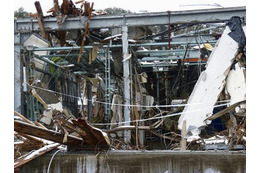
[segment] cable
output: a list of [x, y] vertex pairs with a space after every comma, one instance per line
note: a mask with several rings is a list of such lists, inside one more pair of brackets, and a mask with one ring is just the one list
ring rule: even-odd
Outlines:
[[62, 151], [62, 149], [60, 149], [56, 151], [53, 155], [50, 161], [48, 166], [47, 173], [49, 173], [50, 168], [52, 161], [54, 157], [58, 152]]
[[[204, 104], [207, 102], [203, 103], [197, 103], [187, 104], [183, 104], [167, 105], [157, 105], [153, 106], [139, 105], [133, 105], [119, 104], [115, 104], [104, 102], [99, 101], [95, 101], [96, 103], [112, 105], [120, 106], [137, 107], [152, 108], [152, 107], [156, 108], [163, 107], [180, 107], [188, 105], [195, 105]], [[70, 95], [59, 92], [54, 91], [46, 89], [40, 87], [32, 86], [27, 83], [29, 86], [35, 88], [50, 92], [66, 96], [74, 98], [76, 98], [80, 99], [82, 97], [74, 96]], [[228, 103], [231, 101], [229, 100], [225, 100], [221, 101], [217, 101], [217, 103], [226, 103], [224, 102]], [[86, 101], [93, 101], [90, 99], [86, 99]]]
[[171, 91], [170, 89], [170, 94], [164, 99], [159, 102], [160, 103], [164, 101], [169, 98], [175, 87], [179, 79], [180, 73], [183, 66], [184, 62], [185, 61], [188, 49], [189, 43], [187, 43], [185, 51], [183, 58], [183, 63], [180, 64], [178, 72], [174, 85], [173, 84]]
[[[179, 115], [186, 113], [191, 113], [199, 111], [208, 109], [209, 108], [206, 108], [202, 109], [198, 109], [194, 111], [181, 112], [167, 115], [158, 117], [153, 117], [145, 119], [135, 120], [122, 122], [114, 123], [96, 123], [91, 125], [116, 125], [128, 123], [135, 122], [143, 122], [145, 121], [159, 119], [164, 118], [171, 117]], [[215, 108], [225, 106], [230, 105], [226, 103], [226, 104], [217, 105], [212, 108]]]

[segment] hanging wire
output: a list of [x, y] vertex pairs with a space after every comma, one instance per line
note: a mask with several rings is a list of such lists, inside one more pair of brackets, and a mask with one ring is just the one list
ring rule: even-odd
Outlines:
[[[171, 93], [172, 93], [179, 79], [181, 69], [182, 69], [183, 64], [180, 64], [177, 76], [175, 82], [170, 91], [170, 92]], [[185, 61], [188, 49], [189, 43], [187, 43], [187, 44], [183, 58], [183, 63]], [[159, 102], [160, 103], [164, 101], [170, 97], [170, 95], [172, 94], [169, 94], [167, 97]]]
[[[115, 123], [93, 123], [92, 125], [102, 126], [105, 125], [117, 125], [129, 123], [133, 123], [142, 122], [150, 120], [163, 119], [163, 118], [172, 117], [183, 114], [187, 113], [191, 113], [200, 111], [209, 109], [210, 108], [212, 107], [206, 107], [208, 108], [199, 109], [192, 111], [182, 112], [170, 114], [163, 116], [157, 117], [153, 117], [145, 119], [141, 119], [137, 120], [127, 121]], [[224, 104], [216, 105], [212, 108], [215, 108], [229, 105], [229, 103]]]
[[48, 173], [49, 173], [50, 169], [50, 168], [52, 161], [57, 153], [65, 149], [60, 149], [56, 151], [51, 158], [51, 159], [48, 165], [47, 172]]
[[[98, 101], [94, 101], [101, 104], [105, 104], [119, 106], [136, 107], [142, 107], [151, 108], [168, 107], [180, 107], [188, 105], [196, 105], [205, 104], [208, 102], [203, 103], [199, 103], [185, 104], [166, 105], [157, 105], [153, 106], [141, 105], [134, 105], [128, 104], [130, 105], [122, 104], [115, 104], [104, 102]], [[29, 86], [30, 87], [39, 89], [54, 93], [70, 97], [80, 99], [81, 97], [70, 95], [59, 92], [54, 91], [47, 89], [35, 86], [32, 86], [27, 83]], [[225, 100], [221, 101], [217, 101], [217, 103], [228, 103], [231, 101], [229, 100]], [[93, 100], [87, 99], [85, 100], [87, 101], [91, 101]]]

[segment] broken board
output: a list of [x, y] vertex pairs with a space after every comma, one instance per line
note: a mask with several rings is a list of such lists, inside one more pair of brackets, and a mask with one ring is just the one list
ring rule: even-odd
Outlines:
[[182, 125], [184, 120], [186, 120], [187, 137], [191, 137], [198, 138], [200, 133], [200, 128], [206, 125], [204, 120], [208, 117], [212, 115], [213, 109], [218, 97], [224, 86], [226, 77], [229, 74], [230, 68], [234, 60], [237, 55], [239, 46], [237, 42], [228, 35], [231, 31], [229, 27], [227, 26], [224, 31], [221, 38], [217, 43], [214, 49], [209, 58], [206, 66], [206, 70], [202, 72], [190, 96], [182, 114], [179, 120], [178, 128], [182, 130]]
[[19, 121], [15, 120], [14, 123], [14, 130], [20, 133], [26, 134], [38, 137], [56, 142], [61, 144], [72, 145], [80, 145], [84, 144], [84, 142], [83, 140], [79, 138], [74, 136], [68, 135], [67, 142], [65, 143], [63, 142], [64, 134], [51, 130], [42, 128], [40, 127]]

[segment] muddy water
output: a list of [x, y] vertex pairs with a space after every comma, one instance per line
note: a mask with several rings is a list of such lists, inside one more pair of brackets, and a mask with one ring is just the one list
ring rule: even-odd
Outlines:
[[[94, 153], [86, 152], [64, 153], [58, 153], [53, 160], [50, 169], [50, 173], [201, 173], [199, 172], [208, 173], [242, 173], [246, 172], [246, 157], [245, 153], [227, 152], [184, 152], [162, 151], [136, 152], [123, 151], [117, 152], [114, 151], [107, 154], [102, 153], [97, 158]], [[50, 153], [32, 161], [21, 168], [21, 173], [46, 173], [50, 159], [53, 153]]]

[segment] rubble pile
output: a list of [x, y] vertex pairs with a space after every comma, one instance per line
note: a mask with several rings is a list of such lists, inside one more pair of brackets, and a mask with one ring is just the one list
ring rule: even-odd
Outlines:
[[[14, 111], [14, 134], [15, 138], [14, 149], [15, 165], [17, 169], [24, 164], [50, 151], [63, 147], [66, 151], [93, 150], [97, 152], [111, 150], [151, 150], [156, 149], [185, 151], [186, 150], [246, 150], [246, 46], [245, 25], [241, 17], [232, 17], [227, 21], [213, 27], [213, 22], [219, 23], [219, 21], [174, 24], [169, 21], [169, 25], [141, 26], [127, 26], [120, 23], [110, 28], [99, 28], [91, 25], [92, 20], [104, 19], [109, 16], [103, 11], [94, 9], [94, 4], [83, 0], [78, 1], [64, 0], [60, 4], [58, 0], [54, 0], [54, 6], [47, 12], [49, 16], [44, 16], [39, 1], [34, 2], [38, 13], [30, 16], [33, 21], [37, 18], [38, 30], [30, 35], [24, 42], [20, 51], [22, 68], [22, 98], [21, 111]], [[77, 19], [85, 29], [67, 30], [68, 23]], [[58, 30], [50, 28], [47, 21], [56, 22]], [[171, 41], [175, 39], [183, 42]]]

